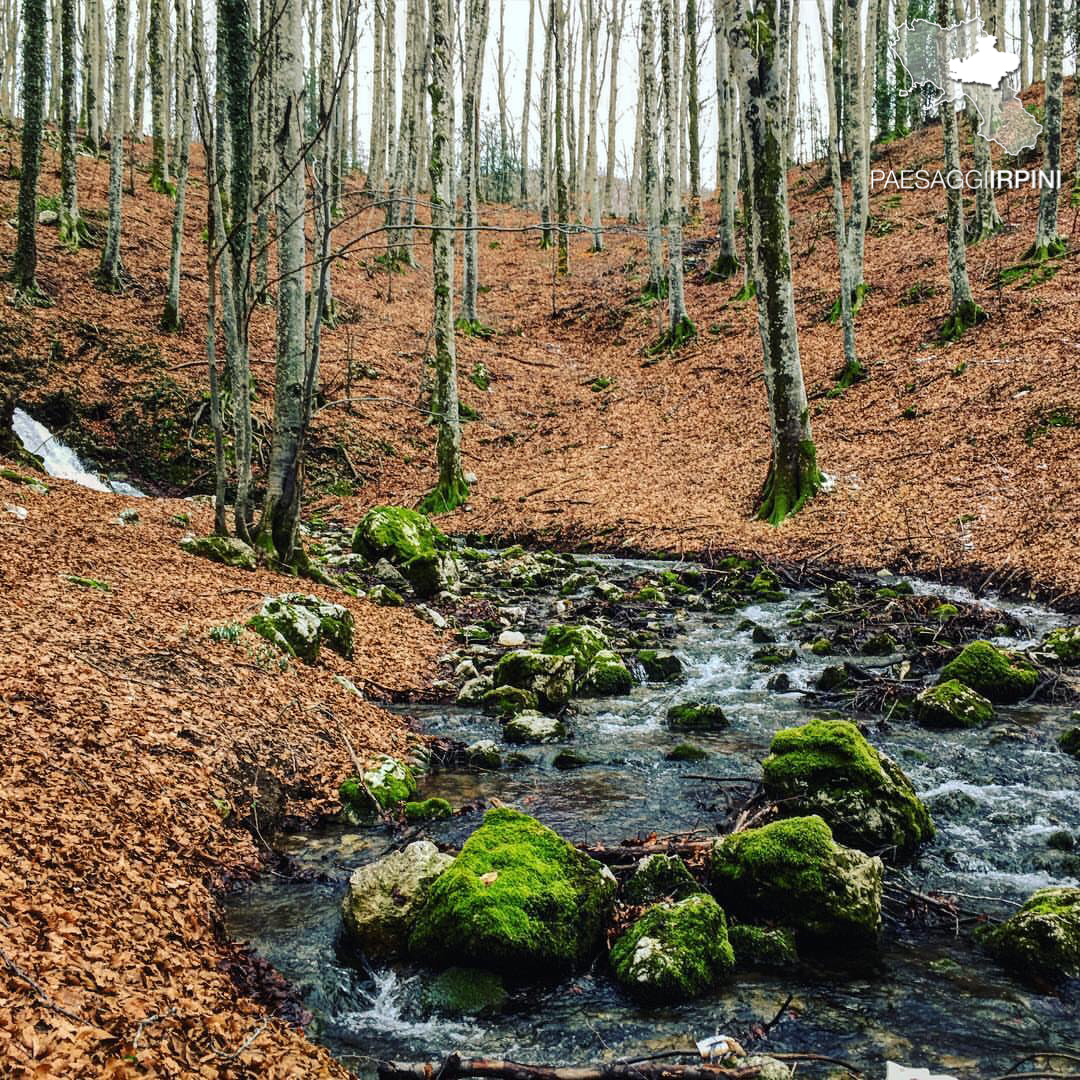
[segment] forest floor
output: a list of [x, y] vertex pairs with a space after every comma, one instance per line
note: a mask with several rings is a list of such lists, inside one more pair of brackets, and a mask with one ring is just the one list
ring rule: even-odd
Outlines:
[[[1062, 607], [1080, 607], [1080, 272], [1076, 252], [1003, 282], [1032, 241], [1037, 194], [1003, 192], [998, 203], [1007, 228], [969, 251], [971, 283], [990, 320], [949, 347], [935, 343], [948, 307], [942, 192], [874, 193], [858, 344], [869, 378], [831, 396], [842, 363], [840, 329], [823, 318], [837, 295], [830, 194], [818, 165], [792, 170], [793, 258], [801, 344], [820, 462], [836, 486], [778, 529], [753, 520], [754, 502], [768, 466], [769, 439], [755, 305], [731, 300], [740, 283], [705, 284], [716, 217], [711, 201], [688, 233], [688, 306], [700, 336], [682, 351], [647, 357], [663, 312], [639, 301], [645, 260], [642, 232], [617, 225], [594, 256], [588, 234], [571, 239], [571, 276], [555, 280], [552, 253], [538, 249], [534, 214], [486, 207], [480, 248], [481, 318], [496, 330], [491, 339], [457, 338], [463, 397], [479, 418], [466, 425], [465, 462], [478, 478], [468, 507], [439, 522], [443, 528], [558, 545], [708, 555], [737, 551], [782, 560], [919, 573], [1034, 593]], [[338, 1068], [291, 1026], [297, 1005], [256, 965], [221, 942], [214, 891], [260, 864], [257, 832], [226, 827], [220, 809], [245, 817], [253, 799], [268, 800], [263, 769], [285, 780], [288, 811], [310, 817], [329, 807], [350, 762], [342, 730], [361, 753], [404, 746], [401, 721], [350, 694], [332, 675], [343, 672], [376, 697], [424, 688], [443, 649], [438, 635], [408, 611], [358, 603], [358, 660], [276, 671], [254, 644], [244, 665], [208, 638], [211, 627], [244, 620], [262, 595], [288, 589], [279, 577], [222, 569], [181, 554], [173, 514], [191, 513], [195, 530], [210, 530], [206, 507], [174, 498], [137, 504], [143, 521], [123, 527], [115, 515], [129, 501], [52, 482], [46, 496], [0, 480], [0, 500], [27, 507], [26, 520], [1, 513], [0, 691], [6, 764], [0, 779], [0, 1052], [16, 1074], [333, 1075]], [[131, 287], [111, 296], [91, 284], [99, 250], [62, 251], [52, 229], [40, 229], [40, 283], [53, 307], [0, 309], [0, 377], [38, 419], [95, 460], [171, 497], [207, 490], [211, 460], [204, 359], [204, 188], [197, 160], [190, 195], [181, 301], [188, 323], [179, 335], [158, 332], [173, 205], [135, 172], [137, 196], [125, 198], [123, 255]], [[418, 234], [416, 270], [391, 275], [377, 263], [380, 213], [354, 194], [340, 236], [357, 242], [333, 274], [340, 321], [324, 342], [323, 391], [309, 470], [311, 508], [351, 523], [372, 503], [412, 503], [434, 483], [434, 435], [425, 418], [431, 291], [426, 233]], [[252, 318], [258, 451], [265, 460], [273, 367], [273, 309]], [[874, 168], [938, 167], [942, 132], [936, 126], [878, 149]], [[80, 158], [80, 204], [99, 228], [106, 198], [107, 161]], [[18, 151], [16, 132], [0, 131], [0, 214], [14, 216]], [[50, 148], [41, 184], [45, 197], [58, 192], [57, 158]], [[1062, 232], [1073, 238], [1079, 214], [1062, 195]], [[8, 257], [16, 234], [4, 226], [0, 246]], [[1066, 130], [1076, 130], [1075, 99], [1070, 92]], [[73, 582], [66, 575], [108, 583], [108, 590]]]

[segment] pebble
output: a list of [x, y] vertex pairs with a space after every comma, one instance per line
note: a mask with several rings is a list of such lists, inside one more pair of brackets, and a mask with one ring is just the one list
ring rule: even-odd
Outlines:
[[509, 648], [516, 648], [522, 646], [525, 642], [525, 635], [519, 631], [509, 630], [505, 630], [500, 635], [498, 639], [498, 645]]

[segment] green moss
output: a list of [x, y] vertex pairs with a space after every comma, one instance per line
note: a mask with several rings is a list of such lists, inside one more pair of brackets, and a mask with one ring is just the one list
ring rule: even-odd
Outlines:
[[622, 889], [622, 901], [634, 906], [652, 904], [667, 899], [680, 900], [703, 891], [702, 887], [692, 876], [684, 863], [679, 857], [656, 853], [642, 858]]
[[900, 856], [909, 855], [918, 845], [932, 838], [935, 832], [928, 812], [900, 768], [870, 745], [850, 721], [815, 719], [800, 727], [781, 730], [774, 736], [770, 754], [763, 763], [763, 785], [768, 798], [778, 802], [784, 815], [797, 816], [816, 813], [826, 821], [839, 841], [866, 851], [886, 850]]
[[798, 957], [794, 934], [787, 928], [765, 928], [744, 923], [728, 927], [729, 940], [733, 948], [736, 965], [739, 969], [758, 968], [778, 968], [791, 967], [798, 963]]
[[883, 870], [880, 860], [836, 844], [826, 823], [817, 815], [780, 821], [722, 838], [714, 848], [709, 870], [711, 889], [728, 908], [750, 918], [769, 919], [793, 928], [800, 939], [838, 941], [857, 946], [876, 943], [881, 923], [880, 907]]
[[475, 968], [451, 967], [442, 972], [424, 988], [423, 996], [428, 1007], [440, 1014], [451, 1016], [465, 1015], [476, 1016], [498, 1011], [507, 1001], [507, 993], [501, 978], [495, 973]]
[[1047, 634], [1043, 644], [1046, 649], [1053, 652], [1061, 663], [1071, 666], [1080, 665], [1080, 626], [1060, 627]]
[[489, 811], [482, 825], [468, 838], [454, 862], [434, 883], [410, 936], [410, 952], [427, 962], [476, 965], [512, 975], [550, 977], [580, 968], [599, 947], [615, 889], [610, 872], [533, 818], [505, 807]]
[[627, 693], [632, 689], [634, 682], [633, 676], [621, 659], [613, 651], [605, 649], [595, 655], [588, 669], [578, 684], [578, 693], [589, 696], [615, 696]]
[[1080, 888], [1059, 887], [1042, 889], [1033, 894], [1018, 913], [998, 926], [979, 935], [989, 951], [1007, 966], [1028, 978], [1042, 983], [1055, 982], [1063, 978], [1080, 976]]
[[527, 710], [536, 710], [539, 706], [538, 696], [532, 691], [510, 686], [499, 686], [485, 692], [480, 699], [484, 711], [507, 718]]
[[635, 593], [632, 598], [634, 602], [656, 604], [661, 605], [666, 603], [666, 597], [663, 591], [659, 588], [655, 586], [644, 586]]
[[559, 707], [569, 700], [574, 685], [575, 663], [571, 658], [528, 650], [518, 649], [506, 653], [500, 658], [493, 671], [493, 681], [496, 688], [508, 686], [531, 692], [537, 696], [541, 705]]
[[417, 790], [417, 783], [411, 770], [399, 760], [389, 756], [383, 756], [364, 772], [361, 778], [353, 777], [347, 778], [339, 787], [339, 794], [347, 815], [351, 820], [362, 823], [371, 821], [382, 811], [391, 811], [410, 800]]
[[1080, 726], [1073, 726], [1062, 733], [1058, 739], [1058, 745], [1064, 752], [1080, 759]]
[[639, 919], [615, 942], [610, 955], [612, 969], [618, 981], [636, 997], [665, 1003], [692, 999], [712, 989], [727, 977], [734, 968], [734, 955], [728, 939], [725, 914], [712, 897], [700, 893], [675, 903], [663, 903], [652, 908]]
[[961, 653], [942, 669], [940, 681], [957, 680], [996, 704], [1011, 704], [1019, 701], [1033, 693], [1039, 679], [1034, 667], [1018, 654], [1005, 652], [984, 641], [976, 641], [966, 646]]
[[666, 760], [678, 762], [699, 762], [709, 758], [709, 753], [702, 748], [687, 742], [678, 744], [665, 755]]
[[111, 585], [107, 582], [93, 578], [74, 575], [63, 575], [64, 580], [81, 588], [105, 592], [111, 592]]
[[521, 744], [536, 744], [558, 742], [566, 737], [566, 729], [561, 720], [543, 714], [534, 710], [525, 710], [506, 721], [503, 730], [503, 736], [506, 742]]
[[400, 594], [389, 586], [384, 584], [377, 584], [369, 589], [366, 594], [366, 598], [377, 605], [396, 607], [403, 606], [404, 600]]
[[949, 603], [942, 603], [934, 608], [931, 612], [930, 615], [938, 621], [943, 623], [957, 616], [959, 612], [958, 608], [954, 605]]
[[256, 570], [257, 562], [254, 550], [241, 540], [231, 537], [214, 536], [204, 537], [186, 537], [180, 541], [181, 548], [187, 553], [232, 567], [248, 570]]
[[611, 649], [607, 637], [598, 629], [584, 625], [561, 625], [555, 624], [548, 628], [540, 648], [541, 653], [562, 656], [574, 656], [577, 677], [583, 675], [597, 654], [603, 650]]
[[666, 715], [667, 724], [674, 731], [699, 731], [706, 732], [722, 730], [728, 726], [728, 721], [720, 706], [707, 703], [683, 703], [669, 708]]
[[433, 797], [425, 800], [405, 802], [403, 807], [406, 820], [412, 823], [446, 819], [453, 815], [453, 808], [447, 800], [437, 797]]
[[956, 728], [980, 726], [990, 723], [993, 718], [993, 707], [991, 702], [957, 680], [949, 680], [923, 690], [915, 699], [913, 715], [917, 723], [927, 728]]
[[674, 653], [664, 650], [644, 649], [636, 652], [636, 658], [644, 670], [647, 679], [652, 682], [669, 682], [680, 678], [683, 673], [683, 664]]
[[440, 569], [440, 553], [450, 545], [448, 539], [424, 514], [407, 508], [382, 506], [370, 509], [357, 526], [352, 539], [352, 550], [375, 563], [384, 558], [400, 569], [422, 598], [432, 595], [441, 588]]

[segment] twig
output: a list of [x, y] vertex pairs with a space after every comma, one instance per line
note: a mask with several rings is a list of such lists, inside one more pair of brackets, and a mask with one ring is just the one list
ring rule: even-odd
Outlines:
[[39, 1003], [44, 1007], [82, 1026], [92, 1026], [84, 1018], [55, 1003], [36, 980], [20, 967], [13, 962], [4, 950], [0, 947], [0, 958], [8, 972], [28, 985], [34, 993]]
[[219, 1050], [211, 1044], [210, 1050], [222, 1060], [232, 1060], [238, 1057], [251, 1046], [254, 1042], [265, 1030], [268, 1025], [268, 1021], [264, 1021], [235, 1051], [225, 1052]]

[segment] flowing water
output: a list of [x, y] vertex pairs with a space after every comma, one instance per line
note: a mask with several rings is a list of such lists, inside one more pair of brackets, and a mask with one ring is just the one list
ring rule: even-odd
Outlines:
[[[350, 869], [384, 852], [391, 838], [383, 829], [335, 828], [283, 838], [283, 847], [303, 866], [322, 873], [320, 882], [265, 876], [229, 902], [228, 921], [232, 936], [249, 942], [298, 988], [314, 1017], [310, 1033], [349, 1066], [363, 1073], [376, 1059], [431, 1060], [453, 1051], [547, 1063], [581, 1063], [681, 1047], [718, 1032], [743, 1035], [755, 1021], [769, 1021], [790, 992], [792, 1012], [771, 1031], [762, 1050], [824, 1053], [850, 1060], [881, 1076], [886, 1058], [960, 1076], [993, 1076], [1029, 1051], [1076, 1047], [1078, 987], [1069, 985], [1055, 995], [1039, 993], [1003, 972], [962, 935], [888, 924], [877, 968], [847, 974], [806, 967], [794, 973], [738, 975], [728, 986], [696, 1002], [666, 1008], [641, 1006], [620, 993], [598, 962], [592, 971], [554, 986], [514, 991], [504, 1011], [478, 1019], [441, 1017], [424, 1006], [427, 971], [413, 964], [362, 971], [339, 950], [340, 904]], [[613, 843], [632, 835], [714, 828], [727, 809], [727, 793], [747, 790], [700, 776], [756, 777], [773, 732], [815, 716], [798, 694], [767, 690], [768, 674], [750, 664], [751, 635], [737, 626], [747, 617], [790, 640], [787, 618], [804, 595], [748, 606], [733, 614], [678, 610], [654, 616], [676, 633], [671, 644], [685, 663], [685, 678], [677, 684], [640, 686], [625, 698], [574, 703], [572, 746], [591, 763], [568, 772], [553, 768], [554, 747], [530, 750], [528, 765], [495, 773], [437, 772], [427, 776], [421, 793], [477, 808], [426, 829], [435, 842], [455, 848], [481, 820], [483, 802], [492, 796], [533, 814], [572, 840]], [[930, 732], [902, 722], [872, 729], [872, 740], [900, 763], [931, 807], [939, 835], [904, 872], [917, 887], [967, 894], [966, 905], [999, 914], [1043, 884], [1075, 884], [1080, 858], [1047, 845], [1049, 835], [1067, 830], [1080, 848], [1080, 767], [1055, 747], [1070, 710], [1039, 707], [1000, 711], [994, 727], [978, 731]], [[732, 724], [721, 734], [692, 737], [712, 755], [695, 765], [668, 762], [664, 754], [684, 738], [661, 724], [670, 703], [707, 699], [722, 704]], [[446, 706], [410, 709], [425, 731], [467, 742], [499, 735], [499, 723], [473, 709]], [[525, 600], [520, 625], [533, 640], [561, 613], [557, 595]], [[806, 686], [828, 661], [801, 653], [786, 669], [794, 687]], [[1047, 611], [1014, 608], [1034, 639], [1060, 620]], [[594, 559], [615, 580], [661, 564]]]
[[57, 478], [70, 480], [88, 489], [121, 495], [140, 497], [145, 494], [135, 486], [120, 479], [112, 479], [105, 475], [88, 469], [75, 452], [43, 425], [20, 408], [15, 408], [13, 416], [13, 431], [28, 452], [42, 458], [46, 474]]

